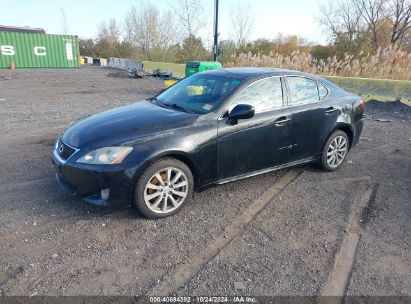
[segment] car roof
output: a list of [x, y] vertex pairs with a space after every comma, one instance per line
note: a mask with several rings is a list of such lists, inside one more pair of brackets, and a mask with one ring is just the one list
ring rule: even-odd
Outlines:
[[235, 68], [226, 68], [219, 70], [209, 70], [201, 73], [206, 73], [212, 75], [223, 75], [230, 76], [247, 80], [262, 78], [273, 76], [277, 76], [290, 75], [307, 77], [320, 82], [328, 88], [338, 92], [348, 94], [348, 93], [343, 90], [339, 87], [330, 81], [322, 77], [307, 73], [294, 70], [282, 69], [277, 68], [243, 67], [237, 67]]
[[317, 76], [312, 75], [305, 73], [297, 71], [285, 69], [271, 68], [246, 67], [245, 67], [238, 67], [234, 68], [226, 68], [219, 70], [210, 70], [205, 73], [211, 74], [220, 75], [224, 74], [242, 78], [252, 78], [262, 76], [271, 76], [292, 75], [296, 75], [307, 76], [317, 78]]

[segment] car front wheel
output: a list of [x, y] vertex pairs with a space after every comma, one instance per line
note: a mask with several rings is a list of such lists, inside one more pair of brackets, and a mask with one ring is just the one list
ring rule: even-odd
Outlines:
[[142, 215], [148, 218], [155, 219], [163, 218], [175, 214], [191, 199], [193, 191], [193, 177], [189, 168], [182, 162], [173, 158], [162, 158], [150, 164], [144, 171], [138, 179], [134, 195], [134, 204]]
[[349, 140], [347, 134], [341, 130], [337, 130], [330, 136], [325, 145], [323, 150], [321, 162], [322, 168], [327, 171], [333, 171], [338, 169], [342, 164], [346, 158], [349, 148]]

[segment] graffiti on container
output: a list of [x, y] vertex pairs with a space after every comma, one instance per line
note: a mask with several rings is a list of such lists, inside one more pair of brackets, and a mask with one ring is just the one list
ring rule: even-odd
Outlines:
[[[1, 45], [0, 48], [1, 54], [7, 56], [11, 56], [15, 55], [15, 50], [14, 46], [8, 45]], [[34, 55], [39, 56], [43, 56], [47, 55], [46, 48], [47, 47], [41, 46], [35, 46], [33, 49], [33, 51]]]

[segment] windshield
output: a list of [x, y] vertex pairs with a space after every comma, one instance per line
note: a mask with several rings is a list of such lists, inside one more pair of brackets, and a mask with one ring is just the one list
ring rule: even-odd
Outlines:
[[156, 101], [161, 104], [170, 107], [183, 111], [201, 114], [208, 113], [212, 111], [223, 101], [225, 97], [236, 89], [241, 83], [242, 79], [230, 76], [224, 75], [198, 74], [193, 75], [193, 76], [183, 79], [156, 97]]

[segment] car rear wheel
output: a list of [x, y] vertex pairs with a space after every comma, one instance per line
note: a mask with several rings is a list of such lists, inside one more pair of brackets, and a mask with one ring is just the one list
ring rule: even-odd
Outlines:
[[333, 171], [338, 169], [342, 164], [346, 158], [349, 148], [349, 140], [347, 134], [341, 130], [337, 130], [330, 136], [325, 145], [323, 150], [321, 162], [322, 168], [327, 171]]
[[134, 195], [134, 203], [141, 214], [148, 218], [155, 219], [163, 218], [175, 214], [191, 199], [193, 191], [193, 177], [189, 168], [182, 162], [173, 158], [163, 158], [154, 162], [147, 167], [138, 179]]

